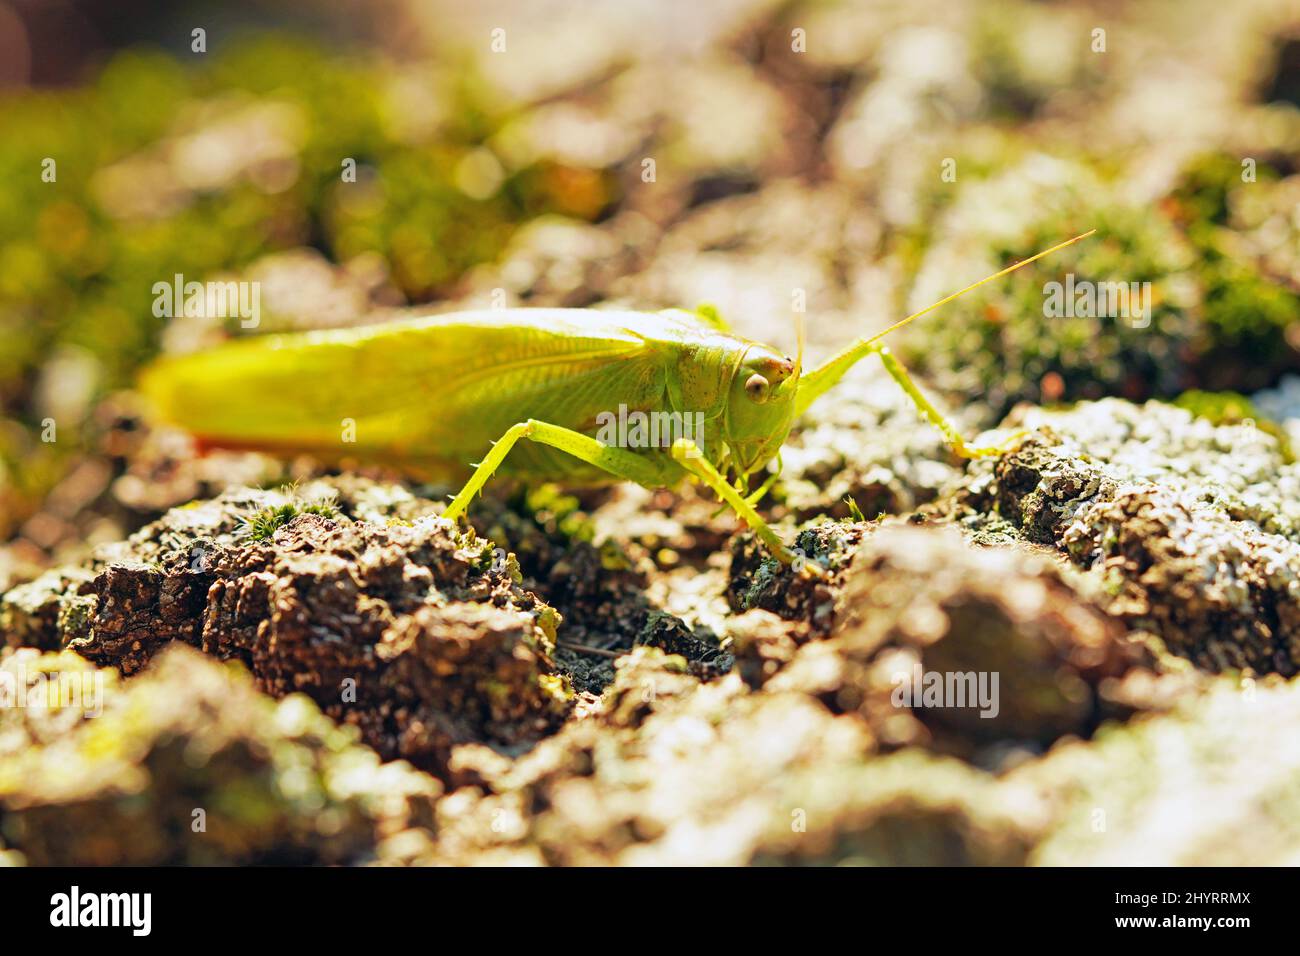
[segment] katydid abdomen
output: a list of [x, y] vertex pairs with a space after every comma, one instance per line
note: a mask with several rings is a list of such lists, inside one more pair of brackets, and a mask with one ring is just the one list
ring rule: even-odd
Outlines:
[[[672, 402], [689, 402], [678, 385], [703, 350], [743, 350], [749, 344], [695, 322], [688, 314], [552, 309], [514, 309], [450, 314], [355, 329], [250, 337], [201, 353], [160, 359], [143, 374], [142, 389], [161, 416], [211, 445], [409, 464], [422, 472], [462, 478], [509, 426], [532, 417], [594, 436], [602, 415], [618, 416], [620, 411], [688, 415], [687, 426], [699, 421], [706, 409], [674, 407]], [[542, 445], [525, 445], [507, 460], [503, 471], [552, 480], [608, 479], [606, 475], [568, 454]]]

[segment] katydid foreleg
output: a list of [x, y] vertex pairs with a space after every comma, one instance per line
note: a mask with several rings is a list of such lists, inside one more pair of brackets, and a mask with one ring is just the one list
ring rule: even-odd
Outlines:
[[875, 344], [870, 348], [878, 354], [886, 370], [925, 418], [941, 432], [954, 453], [963, 458], [976, 458], [994, 456], [1008, 450], [1008, 446], [1014, 443], [1023, 433], [1017, 433], [1001, 443], [992, 445], [973, 445], [966, 441], [948, 419], [938, 410], [915, 384], [904, 368], [887, 347]]
[[672, 456], [680, 465], [712, 490], [717, 496], [734, 510], [781, 561], [788, 564], [793, 562], [796, 556], [787, 548], [773, 530], [757, 513], [752, 504], [731, 485], [726, 480], [708, 460], [691, 440], [683, 438], [676, 441], [672, 447]]

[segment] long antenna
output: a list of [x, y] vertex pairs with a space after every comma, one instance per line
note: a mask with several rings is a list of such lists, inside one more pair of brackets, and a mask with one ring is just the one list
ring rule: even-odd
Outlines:
[[891, 325], [882, 331], [867, 339], [862, 344], [874, 342], [920, 317], [973, 290], [984, 284], [1013, 272], [1020, 268], [1094, 234], [1096, 229], [1091, 230], [1059, 243], [1026, 259], [1019, 261], [960, 290], [955, 292]]
[[806, 340], [806, 329], [804, 319], [802, 313], [795, 312], [795, 317], [796, 337], [797, 347], [795, 377], [797, 379], [802, 376], [804, 355]]

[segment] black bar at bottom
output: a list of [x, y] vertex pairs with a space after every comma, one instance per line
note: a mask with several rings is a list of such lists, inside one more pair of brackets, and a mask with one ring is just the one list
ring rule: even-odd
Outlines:
[[514, 933], [532, 949], [548, 936], [553, 946], [588, 945], [663, 932], [712, 930], [723, 937], [804, 928], [821, 939], [838, 923], [864, 941], [1017, 940], [1045, 942], [1044, 932], [1061, 941], [1095, 937], [1183, 940], [1194, 934], [1230, 944], [1262, 929], [1278, 931], [1290, 921], [1293, 875], [1287, 870], [1170, 869], [1006, 870], [907, 869], [584, 870], [429, 870], [228, 868], [220, 869], [0, 869], [0, 904], [8, 942], [34, 934], [56, 938], [74, 933], [130, 942], [143, 938], [192, 941], [213, 937], [338, 945], [347, 940], [396, 945], [405, 933], [449, 945], [447, 931], [467, 933], [495, 947]]

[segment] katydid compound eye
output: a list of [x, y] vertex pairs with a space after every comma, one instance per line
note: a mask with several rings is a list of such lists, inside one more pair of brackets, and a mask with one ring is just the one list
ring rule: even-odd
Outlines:
[[749, 398], [757, 403], [762, 403], [767, 400], [769, 392], [769, 382], [765, 377], [757, 373], [753, 373], [746, 381], [744, 387]]

